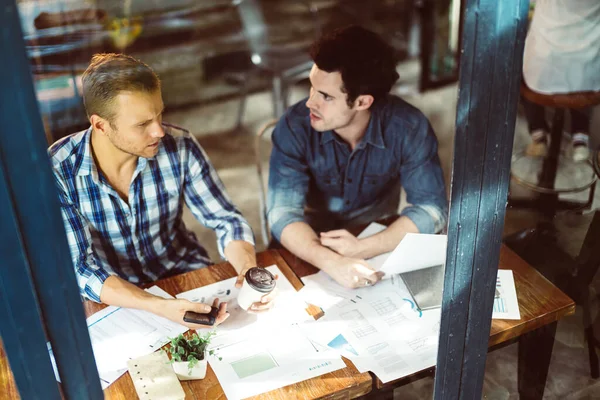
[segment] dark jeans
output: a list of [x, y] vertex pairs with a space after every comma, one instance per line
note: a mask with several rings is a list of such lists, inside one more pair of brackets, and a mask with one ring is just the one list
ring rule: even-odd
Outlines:
[[[551, 132], [546, 120], [545, 109], [543, 106], [531, 102], [522, 97], [520, 98], [524, 107], [528, 125], [529, 132], [531, 133], [537, 130], [543, 130], [547, 132]], [[569, 109], [571, 120], [571, 133], [580, 133], [589, 134], [590, 120], [590, 109]]]

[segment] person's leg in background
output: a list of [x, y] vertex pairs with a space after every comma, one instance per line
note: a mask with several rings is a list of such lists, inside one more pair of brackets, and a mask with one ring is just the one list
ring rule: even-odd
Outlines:
[[526, 148], [526, 154], [530, 156], [541, 157], [546, 156], [548, 149], [548, 145], [549, 127], [546, 120], [544, 107], [529, 101], [522, 96], [521, 99], [525, 112], [528, 124], [528, 128], [532, 141]]
[[573, 152], [573, 160], [577, 162], [588, 160], [589, 156], [589, 134], [591, 110], [587, 109], [570, 109]]

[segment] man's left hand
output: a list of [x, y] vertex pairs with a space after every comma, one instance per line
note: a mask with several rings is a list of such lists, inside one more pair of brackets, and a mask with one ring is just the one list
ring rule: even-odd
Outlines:
[[356, 258], [360, 258], [361, 248], [361, 240], [356, 237], [346, 230], [344, 228], [339, 230], [334, 230], [320, 233], [320, 241], [321, 245], [327, 247], [341, 255], [347, 257]]

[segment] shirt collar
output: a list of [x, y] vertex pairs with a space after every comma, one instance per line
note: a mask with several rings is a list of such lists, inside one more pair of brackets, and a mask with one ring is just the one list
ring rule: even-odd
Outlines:
[[370, 120], [364, 137], [361, 142], [367, 143], [373, 146], [381, 149], [385, 149], [385, 145], [382, 132], [379, 111], [377, 106], [375, 106], [372, 111]]
[[325, 144], [335, 139], [332, 131], [330, 130], [327, 131], [321, 133], [321, 139], [320, 141], [321, 145]]
[[[365, 133], [365, 135], [359, 144], [359, 147], [363, 143], [367, 143], [373, 146], [378, 148], [385, 149], [385, 144], [383, 139], [383, 135], [379, 116], [378, 107], [374, 107], [373, 111], [371, 113], [371, 117]], [[329, 130], [321, 133], [321, 137], [320, 144], [322, 145], [336, 139], [333, 131]]]
[[79, 176], [83, 176], [90, 175], [95, 168], [93, 157], [91, 153], [91, 134], [92, 130], [91, 125], [85, 132], [82, 141], [82, 145], [79, 149], [76, 159], [80, 162], [76, 168], [76, 174]]
[[[92, 129], [90, 126], [85, 132], [82, 141], [82, 146], [80, 146], [77, 157], [79, 164], [76, 168], [76, 173], [78, 176], [95, 175], [97, 176], [97, 171], [91, 150], [91, 141]], [[156, 160], [156, 157], [148, 158], [138, 157], [138, 161], [136, 171], [142, 171], [146, 166], [148, 161], [152, 161]]]

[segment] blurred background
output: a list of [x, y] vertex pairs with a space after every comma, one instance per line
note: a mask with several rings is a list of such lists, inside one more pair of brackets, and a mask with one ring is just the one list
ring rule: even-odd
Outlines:
[[[420, 56], [426, 61], [429, 73], [420, 80], [425, 89], [432, 87], [432, 83], [456, 80], [456, 50], [459, 32], [460, 1], [377, 0], [368, 2], [356, 0], [319, 0], [313, 1], [291, 0], [169, 0], [19, 0], [18, 5], [42, 114], [47, 127], [49, 139], [53, 141], [65, 135], [86, 127], [87, 123], [79, 96], [80, 76], [95, 52], [123, 52], [140, 59], [150, 65], [162, 79], [164, 101], [169, 111], [217, 103], [243, 94], [272, 89], [274, 75], [280, 75], [282, 88], [275, 90], [283, 97], [289, 86], [300, 82], [307, 77], [306, 61], [310, 61], [306, 53], [308, 46], [320, 33], [351, 24], [360, 24], [379, 33], [395, 48], [400, 62]], [[274, 111], [279, 115], [286, 99], [279, 99]], [[419, 40], [422, 35], [426, 36], [426, 41]], [[421, 47], [425, 48], [426, 54], [421, 54]], [[420, 19], [428, 22], [420, 25]]]
[[[250, 222], [257, 236], [258, 249], [265, 248], [261, 237], [259, 184], [255, 165], [263, 168], [265, 183], [267, 178], [270, 143], [268, 130], [258, 142], [262, 148], [258, 156], [254, 149], [256, 134], [260, 127], [281, 116], [288, 106], [306, 97], [309, 89], [308, 74], [313, 64], [307, 52], [310, 44], [324, 32], [352, 24], [360, 24], [382, 35], [395, 49], [401, 78], [393, 91], [417, 103], [425, 98], [421, 95], [456, 82], [458, 61], [456, 54], [460, 32], [460, 0], [380, 0], [367, 2], [356, 0], [170, 0], [19, 0], [18, 6], [46, 137], [49, 144], [67, 135], [89, 127], [81, 97], [81, 76], [93, 54], [101, 52], [127, 53], [147, 63], [160, 76], [166, 111], [163, 119], [190, 130], [206, 150], [224, 182], [233, 201]], [[427, 106], [417, 104], [442, 131], [447, 121], [448, 134], [438, 135], [446, 148], [445, 173], [449, 180], [454, 106], [448, 107], [447, 101], [455, 102], [455, 86], [450, 85], [448, 96], [426, 101]], [[215, 261], [219, 259], [212, 231], [205, 229], [186, 212], [186, 224], [194, 230]], [[439, 112], [451, 114], [437, 118], [436, 103], [444, 106]]]

